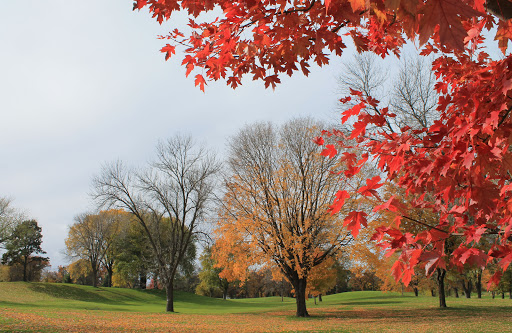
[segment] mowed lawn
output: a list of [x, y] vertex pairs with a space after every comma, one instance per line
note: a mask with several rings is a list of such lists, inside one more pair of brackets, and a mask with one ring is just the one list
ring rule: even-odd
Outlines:
[[221, 332], [295, 332], [299, 331], [356, 332], [512, 332], [512, 300], [499, 298], [493, 299], [486, 293], [483, 299], [447, 298], [449, 309], [438, 309], [437, 298], [426, 296], [415, 297], [410, 294], [401, 295], [394, 293], [370, 292], [353, 292], [324, 296], [323, 302], [316, 304], [311, 300], [307, 302], [311, 318], [294, 318], [295, 299], [285, 298], [283, 303], [279, 297], [233, 300], [214, 299], [185, 293], [177, 293], [175, 305], [176, 313], [165, 313], [165, 295], [160, 291], [149, 290], [145, 291], [114, 288], [101, 288], [64, 284], [28, 283], [0, 283], [0, 332]]

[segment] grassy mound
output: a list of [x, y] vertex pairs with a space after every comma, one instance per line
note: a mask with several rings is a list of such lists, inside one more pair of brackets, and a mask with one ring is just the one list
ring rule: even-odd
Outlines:
[[[163, 290], [142, 290], [118, 288], [108, 288], [104, 287], [96, 288], [87, 286], [68, 284], [12, 282], [14, 283], [0, 283], [0, 307], [33, 308], [64, 309], [78, 309], [116, 311], [147, 312], [165, 312], [166, 296]], [[175, 308], [178, 313], [233, 313], [256, 312], [293, 308], [295, 303], [294, 299], [286, 298], [284, 302], [278, 297], [237, 300], [223, 300], [182, 292], [175, 292]]]

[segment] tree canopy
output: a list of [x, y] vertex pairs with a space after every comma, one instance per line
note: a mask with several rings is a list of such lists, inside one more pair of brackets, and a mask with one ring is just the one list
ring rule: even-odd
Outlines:
[[323, 158], [320, 154], [321, 149], [310, 139], [319, 131], [320, 124], [306, 118], [291, 120], [279, 128], [267, 123], [254, 124], [244, 128], [230, 140], [229, 147], [228, 172], [225, 182], [225, 192], [219, 217], [218, 238], [216, 242], [215, 255], [219, 265], [225, 268], [221, 275], [231, 280], [245, 280], [248, 268], [252, 265], [265, 265], [276, 268], [294, 286], [297, 303], [297, 316], [308, 316], [305, 300], [308, 277], [312, 269], [332, 255], [336, 255], [350, 241], [351, 236], [344, 227], [344, 221], [340, 216], [331, 214], [329, 208], [332, 198], [341, 186], [346, 186], [332, 170], [338, 161]]

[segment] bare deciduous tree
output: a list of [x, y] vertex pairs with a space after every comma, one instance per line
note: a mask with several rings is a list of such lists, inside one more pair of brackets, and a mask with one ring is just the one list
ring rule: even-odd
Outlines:
[[26, 218], [24, 214], [12, 206], [12, 199], [7, 197], [0, 197], [0, 247], [7, 241], [17, 225], [23, 221]]
[[173, 298], [173, 284], [178, 268], [194, 238], [200, 231], [199, 226], [206, 218], [208, 203], [214, 193], [215, 176], [221, 167], [218, 161], [202, 146], [196, 145], [190, 137], [176, 136], [157, 145], [157, 160], [145, 170], [139, 172], [126, 168], [120, 161], [104, 167], [101, 174], [93, 180], [95, 190], [92, 197], [102, 206], [112, 206], [124, 209], [131, 212], [146, 232], [157, 262], [159, 276], [165, 286], [167, 295], [166, 311], [174, 311]]
[[434, 120], [439, 119], [439, 114], [436, 109], [438, 104], [439, 95], [435, 89], [436, 77], [431, 67], [432, 63], [431, 59], [423, 57], [403, 57], [401, 61], [399, 72], [392, 89], [392, 97], [390, 102], [393, 111], [397, 116], [397, 125], [401, 127], [408, 126], [414, 129], [418, 129], [427, 128], [433, 124]]
[[[341, 94], [350, 95], [350, 88], [362, 92], [365, 97], [378, 98], [382, 104], [388, 104], [391, 111], [396, 115], [395, 122], [386, 124], [390, 131], [399, 131], [401, 127], [407, 126], [416, 129], [428, 128], [439, 116], [436, 109], [439, 96], [435, 89], [436, 78], [432, 68], [432, 59], [423, 57], [403, 56], [400, 61], [397, 76], [393, 77], [389, 72], [383, 69], [382, 60], [372, 53], [366, 52], [355, 56], [353, 61], [346, 65], [338, 81]], [[339, 106], [342, 111], [353, 106], [350, 102]], [[368, 112], [375, 112], [375, 110], [368, 110]]]

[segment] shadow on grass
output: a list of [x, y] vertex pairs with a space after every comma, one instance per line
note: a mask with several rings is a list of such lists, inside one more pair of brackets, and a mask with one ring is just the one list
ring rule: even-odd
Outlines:
[[423, 308], [401, 309], [333, 309], [326, 310], [322, 309], [318, 312], [314, 312], [310, 317], [306, 318], [288, 317], [293, 320], [322, 320], [331, 318], [354, 319], [377, 321], [386, 320], [399, 322], [405, 319], [411, 319], [421, 321], [426, 321], [435, 320], [435, 318], [451, 318], [456, 319], [471, 318], [480, 316], [491, 317], [512, 317], [511, 306], [455, 306], [457, 307], [439, 308]]
[[42, 293], [55, 298], [73, 300], [79, 301], [100, 303], [107, 304], [116, 304], [123, 303], [122, 301], [114, 300], [108, 298], [99, 294], [98, 291], [101, 291], [101, 289], [96, 290], [93, 292], [77, 287], [69, 285], [59, 285], [40, 283], [35, 284], [31, 284], [27, 287], [31, 290], [38, 293]]
[[[96, 303], [91, 303], [86, 305], [77, 303], [73, 304], [66, 304], [64, 307], [60, 304], [48, 304], [20, 303], [8, 301], [0, 301], [0, 307], [10, 308], [17, 309], [23, 309], [46, 310], [51, 309], [69, 311], [73, 310], [77, 311], [86, 310], [114, 311], [121, 312], [133, 312], [133, 311], [124, 307], [120, 307], [110, 306], [107, 308], [95, 305]], [[4, 332], [1, 329], [1, 324], [0, 327], [0, 332]]]

